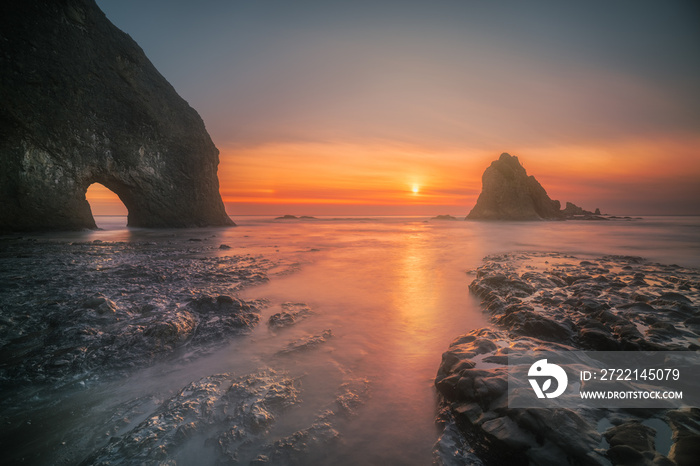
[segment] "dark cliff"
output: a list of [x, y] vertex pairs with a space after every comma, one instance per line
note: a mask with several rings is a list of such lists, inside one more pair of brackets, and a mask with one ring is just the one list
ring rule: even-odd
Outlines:
[[524, 220], [561, 219], [565, 216], [560, 210], [560, 202], [549, 198], [545, 190], [533, 176], [528, 176], [525, 169], [515, 157], [503, 152], [498, 160], [491, 163], [482, 176], [482, 190], [475, 206], [468, 215], [466, 219], [501, 220]]
[[32, 230], [96, 228], [85, 194], [89, 185], [97, 181], [116, 193], [128, 209], [128, 226], [149, 227], [183, 227], [234, 224], [225, 213], [217, 179], [218, 153], [200, 117], [159, 73], [132, 39], [109, 22], [93, 0], [40, 0], [4, 2], [0, 8], [0, 205], [0, 230]]

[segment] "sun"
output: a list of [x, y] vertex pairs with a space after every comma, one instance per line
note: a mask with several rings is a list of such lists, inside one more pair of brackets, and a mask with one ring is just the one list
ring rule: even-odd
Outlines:
[[415, 194], [419, 193], [420, 189], [420, 186], [416, 184], [415, 183], [412, 187], [412, 192]]

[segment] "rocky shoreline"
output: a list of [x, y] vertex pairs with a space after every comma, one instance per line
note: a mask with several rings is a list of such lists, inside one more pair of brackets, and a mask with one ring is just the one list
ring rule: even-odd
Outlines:
[[[157, 241], [109, 242], [104, 241], [76, 242], [13, 237], [4, 238], [0, 255], [0, 391], [0, 421], [4, 427], [0, 442], [7, 461], [37, 464], [108, 464], [127, 462], [198, 464], [297, 464], [319, 455], [340, 436], [338, 427], [368, 397], [369, 383], [365, 379], [348, 377], [335, 385], [335, 395], [317, 409], [314, 418], [301, 420], [295, 428], [277, 426], [282, 415], [303, 405], [303, 375], [290, 375], [279, 362], [315, 351], [334, 335], [329, 328], [318, 333], [294, 332], [291, 328], [317, 314], [303, 302], [284, 302], [274, 305], [266, 300], [246, 300], [236, 297], [240, 291], [297, 270], [298, 263], [283, 259], [242, 253], [240, 248], [223, 248], [215, 238], [162, 237]], [[91, 413], [93, 394], [115, 384], [128, 383], [138, 374], [155, 366], [175, 368], [200, 361], [238, 340], [248, 338], [268, 314], [266, 329], [278, 339], [278, 352], [239, 373], [212, 373], [169, 391], [156, 387], [109, 402], [105, 412]], [[60, 427], [54, 432], [52, 416], [77, 417], [60, 421]], [[61, 407], [68, 400], [75, 408]], [[32, 447], [39, 440], [43, 448]]]
[[654, 264], [638, 257], [623, 256], [583, 257], [553, 253], [519, 253], [486, 257], [469, 288], [479, 298], [494, 325], [490, 328], [476, 329], [455, 339], [444, 354], [435, 382], [440, 398], [439, 424], [445, 429], [435, 448], [436, 463], [445, 465], [469, 463], [491, 465], [501, 464], [574, 465], [691, 465], [700, 457], [700, 409], [574, 409], [508, 408], [506, 358], [511, 351], [625, 350], [694, 351], [700, 350], [700, 271], [673, 265]]
[[[343, 365], [335, 376], [307, 379], [297, 363], [322, 352], [333, 352], [345, 335], [332, 325], [319, 325], [324, 309], [298, 301], [241, 299], [238, 292], [299, 269], [296, 256], [246, 254], [243, 247], [221, 248], [221, 240], [208, 233], [199, 237], [159, 235], [156, 240], [116, 242], [4, 238], [0, 251], [0, 319], [0, 420], [5, 428], [0, 443], [9, 461], [54, 464], [98, 464], [121, 461], [280, 464], [321, 463], [342, 441], [348, 421], [369, 398], [370, 382]], [[436, 464], [691, 464], [697, 453], [700, 420], [698, 410], [575, 410], [509, 409], [503, 396], [507, 382], [504, 369], [510, 349], [649, 349], [698, 350], [698, 270], [655, 264], [630, 256], [576, 257], [568, 255], [523, 253], [489, 257], [475, 273], [471, 291], [481, 297], [494, 324], [458, 337], [445, 353], [436, 382], [441, 401], [439, 422], [444, 431], [435, 449]], [[186, 364], [190, 369], [218, 354], [245, 349], [264, 334], [268, 346], [249, 365], [207, 367], [168, 384], [120, 392], [111, 400], [112, 388], [137, 383], [141, 373], [157, 372], [159, 376]], [[328, 391], [316, 406], [303, 399], [326, 383]], [[233, 353], [237, 361], [249, 356]]]
[[209, 256], [210, 246], [196, 242], [161, 244], [146, 242], [62, 242], [27, 240], [6, 240], [0, 258], [3, 266], [0, 272], [0, 300], [2, 307], [0, 326], [0, 385], [4, 390], [45, 383], [53, 386], [104, 377], [121, 375], [137, 367], [142, 367], [185, 347], [190, 351], [204, 352], [226, 341], [227, 337], [248, 331], [259, 322], [261, 302], [247, 302], [234, 297], [236, 292], [247, 286], [269, 280], [266, 271], [276, 265], [267, 259], [249, 255]]

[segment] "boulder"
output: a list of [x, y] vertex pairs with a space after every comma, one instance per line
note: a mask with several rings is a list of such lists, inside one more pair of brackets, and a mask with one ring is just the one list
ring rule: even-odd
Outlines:
[[629, 421], [617, 426], [609, 429], [603, 434], [611, 447], [621, 445], [625, 445], [632, 448], [637, 451], [641, 452], [648, 451], [655, 451], [654, 441], [656, 431], [652, 428], [644, 425], [637, 421]]
[[268, 324], [271, 329], [278, 329], [291, 326], [312, 313], [311, 309], [305, 303], [295, 303], [287, 302], [281, 304], [282, 311], [274, 314], [269, 317]]

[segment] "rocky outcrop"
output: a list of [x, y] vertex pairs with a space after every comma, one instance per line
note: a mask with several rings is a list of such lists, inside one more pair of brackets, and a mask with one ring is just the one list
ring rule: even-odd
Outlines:
[[465, 219], [478, 220], [557, 220], [566, 219], [589, 220], [608, 220], [601, 216], [599, 208], [594, 212], [587, 211], [570, 202], [566, 202], [566, 208], [560, 211], [560, 202], [549, 198], [546, 191], [533, 176], [528, 176], [526, 170], [520, 163], [517, 157], [503, 153], [498, 160], [491, 163], [482, 176], [482, 190], [475, 206]]
[[482, 190], [475, 206], [468, 215], [466, 219], [503, 220], [525, 220], [558, 219], [563, 217], [560, 211], [560, 203], [549, 198], [545, 190], [533, 176], [528, 176], [526, 170], [520, 163], [517, 157], [503, 153], [498, 160], [491, 163], [482, 176]]
[[[237, 377], [230, 373], [215, 374], [190, 383], [178, 393], [164, 402], [141, 423], [122, 435], [113, 437], [107, 445], [93, 453], [79, 464], [84, 465], [125, 463], [140, 464], [159, 464], [168, 458], [173, 464], [184, 463], [178, 456], [185, 445], [196, 435], [208, 434], [211, 438], [199, 448], [217, 446], [220, 464], [240, 464], [238, 460], [244, 458], [243, 464], [252, 464], [257, 456], [252, 442], [262, 440], [268, 435], [282, 412], [300, 402], [300, 390], [295, 380], [285, 374], [269, 370], [263, 370], [255, 373]], [[176, 458], [181, 461], [170, 460]]]
[[594, 212], [588, 211], [568, 201], [565, 208], [561, 212], [566, 219], [589, 220], [608, 220], [608, 218], [601, 216], [600, 209], [596, 208]]
[[270, 329], [279, 329], [286, 328], [295, 324], [301, 320], [313, 314], [309, 306], [303, 303], [296, 303], [286, 302], [281, 304], [282, 311], [271, 315], [268, 320], [268, 325]]
[[[441, 398], [439, 419], [445, 430], [435, 448], [436, 464], [521, 464], [544, 465], [566, 464], [589, 465], [630, 464], [640, 465], [693, 464], [697, 462], [700, 416], [699, 410], [655, 408], [635, 409], [614, 408], [576, 409], [561, 407], [548, 409], [511, 407], [508, 392], [508, 372], [514, 355], [533, 353], [565, 353], [575, 351], [698, 351], [700, 293], [697, 280], [700, 271], [672, 265], [655, 264], [638, 257], [614, 256], [581, 259], [556, 253], [519, 253], [486, 257], [469, 289], [480, 299], [494, 326], [487, 328], [475, 329], [455, 339], [444, 354], [434, 383]], [[671, 446], [670, 451], [655, 443], [655, 437]]]
[[290, 355], [316, 348], [325, 343], [333, 336], [332, 330], [326, 328], [322, 333], [314, 335], [310, 335], [293, 341], [289, 343], [282, 349], [275, 354], [279, 355]]
[[[282, 371], [265, 369], [244, 375], [225, 373], [211, 375], [190, 383], [154, 409], [136, 400], [117, 406], [115, 420], [108, 425], [113, 435], [104, 446], [94, 451], [78, 463], [67, 454], [60, 463], [85, 465], [108, 464], [193, 464], [192, 449], [198, 453], [196, 464], [296, 465], [301, 464], [318, 464], [319, 451], [334, 447], [342, 436], [338, 428], [358, 411], [369, 395], [369, 383], [361, 379], [340, 384], [332, 401], [319, 407], [317, 415], [310, 419], [303, 419], [302, 424], [308, 423], [305, 427], [282, 436], [278, 434], [288, 432], [290, 411], [302, 405], [304, 390], [301, 382]], [[137, 415], [146, 419], [129, 429], [129, 418]]]
[[587, 211], [580, 207], [570, 202], [566, 202], [566, 207], [562, 211], [565, 215], [569, 216], [584, 215], [594, 215], [594, 212]]
[[101, 183], [119, 196], [129, 212], [128, 226], [149, 227], [180, 227], [234, 224], [224, 210], [217, 177], [218, 151], [211, 140], [200, 117], [159, 73], [134, 41], [108, 21], [93, 0], [37, 1], [28, 2], [4, 2], [0, 8], [0, 218], [0, 230], [27, 230], [96, 228], [85, 194], [91, 183]]

